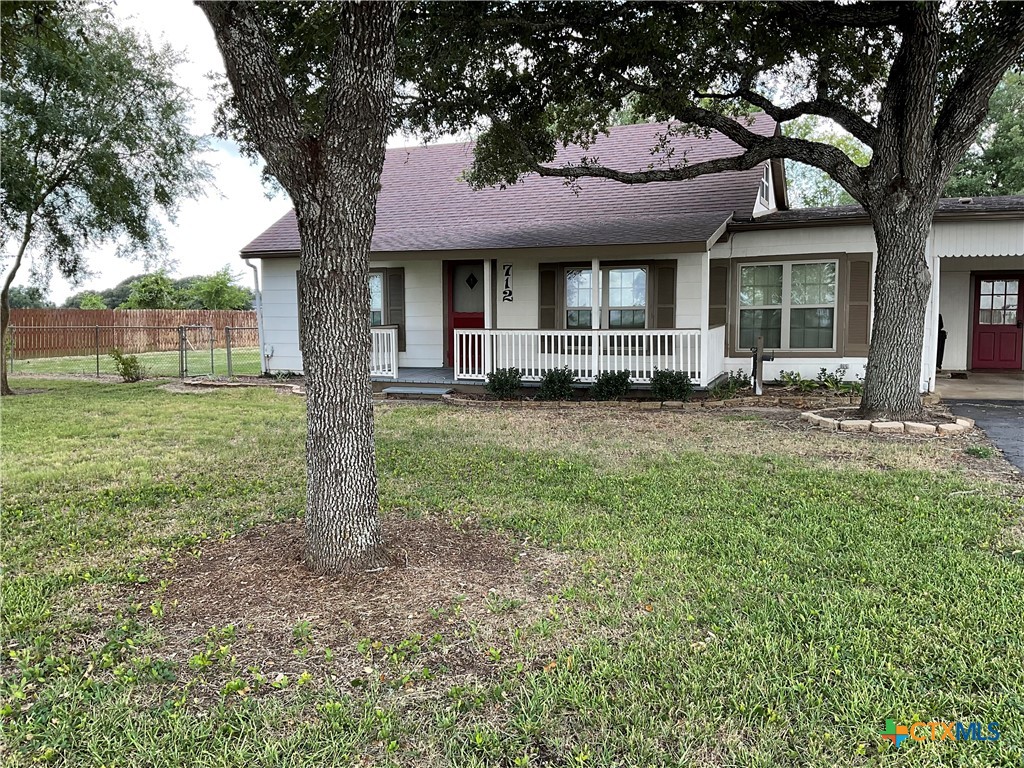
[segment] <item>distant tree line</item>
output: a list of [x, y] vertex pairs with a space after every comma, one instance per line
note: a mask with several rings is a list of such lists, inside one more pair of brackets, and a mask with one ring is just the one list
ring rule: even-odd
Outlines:
[[184, 309], [237, 310], [252, 309], [254, 298], [252, 290], [239, 284], [237, 276], [232, 274], [227, 266], [212, 275], [199, 275], [174, 279], [162, 271], [137, 275], [127, 278], [111, 288], [99, 291], [85, 291], [74, 294], [66, 299], [63, 306], [67, 308], [94, 309]]

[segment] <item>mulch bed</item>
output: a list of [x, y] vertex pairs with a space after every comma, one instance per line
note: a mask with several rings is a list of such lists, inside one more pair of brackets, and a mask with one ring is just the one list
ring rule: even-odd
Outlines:
[[[209, 696], [218, 695], [224, 681], [253, 665], [268, 676], [310, 673], [317, 681], [362, 679], [371, 668], [383, 683], [413, 669], [387, 658], [387, 647], [411, 638], [419, 646], [413, 667], [463, 677], [488, 677], [496, 669], [486, 652], [489, 647], [509, 649], [511, 629], [545, 615], [547, 594], [559, 589], [571, 569], [570, 557], [535, 547], [466, 522], [392, 517], [384, 521], [385, 534], [402, 565], [343, 577], [315, 576], [303, 562], [304, 532], [300, 521], [258, 527], [223, 541], [205, 543], [197, 554], [177, 554], [175, 563], [148, 570], [152, 581], [134, 586], [128, 599], [145, 607], [159, 600], [164, 616], [150, 620], [163, 639], [153, 653], [178, 663], [178, 679], [196, 677]], [[188, 661], [205, 647], [204, 633], [229, 625], [235, 628], [230, 650], [238, 663], [234, 670], [206, 669], [196, 676]], [[370, 659], [356, 647], [364, 637], [377, 644]], [[309, 635], [296, 637], [296, 627], [308, 621]]]
[[[953, 422], [955, 417], [945, 407], [925, 407], [921, 417], [914, 419], [917, 423], [921, 423], [934, 425], [947, 424]], [[858, 420], [863, 418], [858, 414], [856, 406], [847, 408], [837, 408], [814, 411], [817, 415], [842, 421], [849, 420]]]

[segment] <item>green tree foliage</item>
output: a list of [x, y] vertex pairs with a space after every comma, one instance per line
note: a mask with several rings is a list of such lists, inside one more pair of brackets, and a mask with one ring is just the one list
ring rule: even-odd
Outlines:
[[[987, 1], [967, 3], [863, 2], [712, 3], [506, 2], [409, 4], [399, 38], [400, 116], [406, 127], [436, 135], [478, 130], [474, 161], [466, 178], [475, 186], [515, 184], [526, 172], [564, 180], [586, 193], [582, 181], [592, 176], [631, 184], [687, 180], [704, 174], [754, 169], [774, 158], [798, 162], [824, 171], [867, 211], [877, 242], [872, 336], [860, 412], [867, 416], [900, 419], [920, 416], [921, 354], [931, 279], [925, 248], [934, 213], [947, 181], [977, 135], [992, 95], [1006, 71], [1024, 63], [1024, 3]], [[652, 116], [665, 126], [646, 167], [611, 167], [588, 151], [633, 94], [631, 114]], [[746, 116], [752, 108], [764, 112], [782, 126], [806, 116], [828, 119], [871, 151], [863, 167], [832, 140], [780, 134], [765, 137], [751, 130]], [[705, 134], [719, 132], [741, 147], [735, 157], [694, 162], [672, 149], [676, 137]], [[555, 165], [558, 149], [572, 145], [583, 149]]]
[[52, 308], [56, 305], [47, 299], [45, 294], [38, 286], [12, 286], [9, 293], [9, 304], [12, 309], [17, 308]]
[[[83, 274], [86, 246], [115, 241], [123, 251], [154, 251], [162, 246], [161, 229], [152, 211], [159, 209], [172, 218], [180, 198], [198, 195], [208, 172], [197, 156], [204, 142], [190, 131], [191, 96], [173, 81], [173, 69], [181, 57], [168, 47], [156, 48], [130, 30], [117, 28], [104, 10], [66, 2], [58, 4], [3, 3], [2, 137], [0, 141], [0, 234], [13, 258], [2, 291], [0, 333], [7, 327], [7, 291], [23, 262], [32, 259], [36, 271], [48, 275], [54, 268], [69, 279]], [[2, 391], [10, 392], [4, 377]]]
[[238, 285], [238, 276], [232, 273], [230, 267], [226, 266], [212, 275], [192, 277], [184, 290], [189, 307], [213, 310], [238, 310], [251, 309], [253, 305], [253, 291]]
[[163, 272], [158, 272], [153, 274], [143, 276], [132, 283], [128, 298], [117, 307], [121, 309], [174, 309], [181, 308], [183, 295], [175, 286], [174, 281]]
[[102, 296], [94, 292], [87, 292], [82, 294], [78, 304], [79, 309], [92, 310], [103, 310], [108, 308]]
[[[791, 206], [796, 207], [828, 207], [855, 204], [855, 200], [846, 190], [823, 171], [816, 167], [797, 162], [786, 161], [786, 176]], [[856, 139], [830, 122], [813, 115], [808, 115], [785, 124], [784, 129], [785, 135], [805, 140], [825, 143], [840, 149], [860, 167], [866, 167], [870, 161], [870, 150]]]
[[952, 175], [945, 194], [949, 196], [965, 196], [1024, 195], [1024, 72], [1010, 71], [994, 92], [990, 101], [988, 116], [983, 124], [978, 137]]

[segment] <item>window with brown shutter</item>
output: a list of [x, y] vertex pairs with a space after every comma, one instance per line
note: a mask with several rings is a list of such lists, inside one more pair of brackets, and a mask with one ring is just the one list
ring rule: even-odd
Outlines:
[[845, 351], [846, 355], [867, 355], [870, 341], [871, 287], [871, 254], [851, 254], [848, 258], [848, 274], [846, 298], [846, 318]]
[[397, 326], [398, 332], [398, 351], [406, 351], [406, 325], [404, 268], [389, 268], [385, 270], [386, 293], [385, 315], [387, 319], [387, 324]]

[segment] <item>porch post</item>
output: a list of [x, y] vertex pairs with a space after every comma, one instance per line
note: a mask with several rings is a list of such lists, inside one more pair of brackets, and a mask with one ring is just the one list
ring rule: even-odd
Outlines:
[[493, 319], [494, 308], [492, 302], [492, 264], [490, 259], [483, 259], [483, 280], [484, 302], [484, 328], [489, 330], [493, 328], [494, 318]]
[[[601, 292], [602, 294], [600, 262], [599, 258], [593, 258], [591, 267], [592, 285], [591, 307], [592, 311], [592, 330], [599, 330], [601, 326]], [[591, 374], [595, 379], [600, 372], [600, 339], [595, 333], [591, 340]]]
[[494, 308], [492, 302], [492, 263], [490, 258], [484, 258], [483, 265], [484, 329], [482, 336], [484, 373], [485, 377], [493, 372], [492, 365], [492, 338], [489, 332], [493, 327], [494, 320], [493, 316]]
[[713, 376], [717, 376], [720, 372], [712, 372], [708, 370], [709, 360], [708, 348], [709, 340], [709, 304], [710, 274], [710, 250], [702, 253], [701, 272], [700, 328], [698, 359], [699, 370], [698, 379], [700, 386], [707, 386]]
[[926, 257], [932, 279], [929, 301], [926, 312], [926, 321], [922, 355], [922, 391], [934, 392], [936, 387], [937, 367], [937, 349], [939, 329], [939, 298], [940, 276], [941, 269], [940, 260], [935, 250], [934, 224], [928, 233]]

